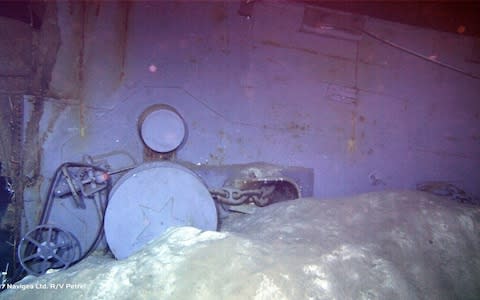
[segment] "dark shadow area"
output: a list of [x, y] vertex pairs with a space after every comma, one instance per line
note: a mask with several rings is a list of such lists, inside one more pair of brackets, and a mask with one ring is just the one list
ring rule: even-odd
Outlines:
[[[0, 229], [0, 271], [4, 272], [8, 263], [9, 267], [9, 270], [11, 270], [13, 265], [12, 254], [12, 247], [10, 243], [11, 239], [11, 231], [7, 229], [2, 226]], [[0, 176], [0, 220], [3, 224], [3, 219], [6, 214], [8, 206], [11, 200], [11, 194], [8, 188], [8, 184], [9, 180], [5, 176]], [[2, 165], [0, 161], [0, 173], [1, 175]]]
[[31, 25], [35, 29], [40, 29], [43, 21], [43, 17], [45, 9], [45, 3], [42, 1], [19, 1], [0, 1], [0, 16], [9, 18], [17, 20]]
[[480, 20], [478, 17], [478, 12], [480, 8], [480, 3], [476, 1], [324, 1], [308, 0], [306, 1], [300, 1], [311, 5], [324, 7], [332, 9], [346, 11], [355, 14], [365, 15], [390, 21], [433, 29], [442, 31], [469, 35], [472, 36], [480, 36]]

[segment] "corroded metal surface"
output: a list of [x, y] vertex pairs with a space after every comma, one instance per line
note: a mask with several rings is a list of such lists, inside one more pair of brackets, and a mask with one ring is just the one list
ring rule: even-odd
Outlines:
[[217, 230], [217, 214], [215, 205], [207, 188], [195, 173], [180, 165], [168, 162], [153, 162], [144, 164], [130, 171], [121, 178], [112, 189], [110, 198], [105, 215], [105, 232], [107, 241], [116, 258], [123, 259], [142, 248], [147, 243], [161, 234], [169, 227], [186, 226], [193, 226], [205, 230]]

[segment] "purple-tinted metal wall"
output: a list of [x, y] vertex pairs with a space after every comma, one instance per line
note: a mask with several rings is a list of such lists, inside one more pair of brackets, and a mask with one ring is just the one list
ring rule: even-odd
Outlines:
[[[304, 5], [287, 3], [257, 2], [251, 19], [236, 14], [240, 3], [232, 2], [136, 2], [127, 8], [101, 2], [97, 10], [87, 11], [84, 78], [82, 102], [64, 107], [54, 131], [44, 143], [44, 169], [47, 176], [63, 161], [80, 159], [83, 153], [98, 154], [113, 150], [127, 151], [140, 161], [142, 156], [141, 142], [136, 130], [137, 118], [145, 108], [154, 103], [166, 103], [175, 107], [184, 117], [189, 128], [188, 140], [177, 156], [181, 159], [202, 164], [224, 164], [262, 161], [284, 165], [295, 165], [315, 168], [315, 195], [321, 197], [345, 195], [381, 189], [414, 188], [417, 182], [428, 180], [443, 180], [452, 182], [472, 193], [480, 195], [480, 121], [480, 81], [413, 56], [364, 35], [359, 42], [324, 37], [299, 31], [304, 11]], [[480, 73], [479, 65], [468, 61], [474, 44], [472, 38], [371, 19], [367, 19], [365, 29], [404, 46], [472, 72]], [[108, 26], [112, 20], [123, 25], [113, 29]], [[69, 22], [68, 18], [60, 18], [61, 22]]]

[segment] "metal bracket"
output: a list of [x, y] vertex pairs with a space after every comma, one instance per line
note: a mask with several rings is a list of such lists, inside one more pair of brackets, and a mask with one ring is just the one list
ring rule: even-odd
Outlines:
[[75, 185], [69, 172], [67, 166], [64, 165], [62, 168], [62, 172], [64, 176], [74, 200], [77, 207], [78, 208], [86, 209], [86, 206], [83, 200], [79, 195], [77, 191], [78, 189]]

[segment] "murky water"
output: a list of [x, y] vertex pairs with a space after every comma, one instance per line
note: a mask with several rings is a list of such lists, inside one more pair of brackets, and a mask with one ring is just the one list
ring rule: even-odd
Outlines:
[[[4, 271], [8, 262], [9, 266], [10, 265], [9, 269], [12, 269], [12, 263], [13, 247], [9, 243], [11, 239], [11, 232], [4, 229], [0, 229], [0, 271]], [[7, 181], [5, 177], [0, 176], [0, 222], [5, 215], [6, 210], [11, 198], [9, 193], [6, 188]]]

